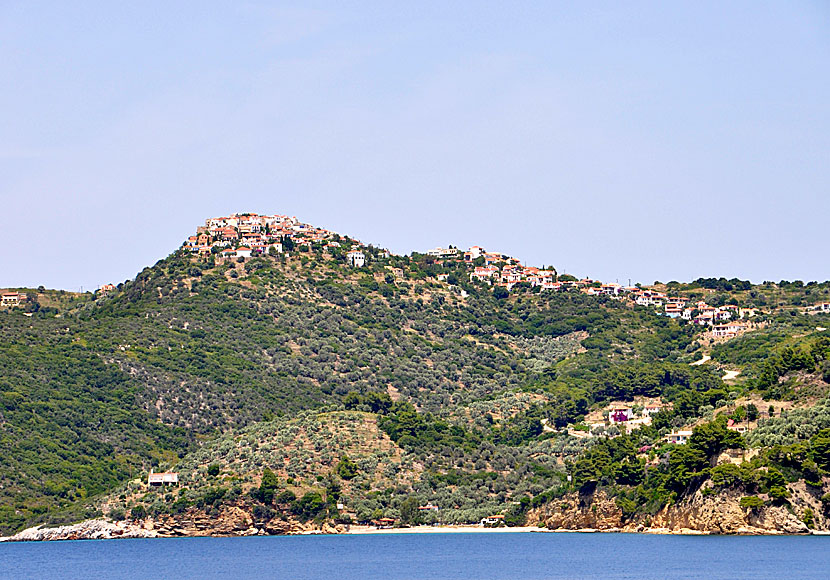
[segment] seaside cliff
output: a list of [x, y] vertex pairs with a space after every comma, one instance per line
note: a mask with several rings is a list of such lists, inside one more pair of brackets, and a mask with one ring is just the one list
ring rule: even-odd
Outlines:
[[[574, 531], [594, 530], [608, 532], [737, 534], [805, 534], [827, 531], [829, 522], [822, 514], [821, 501], [800, 482], [791, 486], [792, 496], [791, 501], [784, 505], [766, 505], [755, 508], [745, 508], [740, 506], [741, 494], [735, 491], [731, 491], [710, 495], [698, 491], [677, 504], [664, 507], [652, 515], [638, 515], [627, 519], [617, 503], [601, 491], [587, 497], [574, 493], [529, 512], [527, 523], [544, 527], [551, 530]], [[814, 516], [810, 526], [806, 523], [803, 515], [807, 509]]]

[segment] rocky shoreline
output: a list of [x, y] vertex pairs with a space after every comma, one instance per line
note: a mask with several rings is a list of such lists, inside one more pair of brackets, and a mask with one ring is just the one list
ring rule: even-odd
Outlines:
[[[663, 507], [652, 515], [642, 515], [626, 518], [617, 503], [601, 491], [589, 496], [573, 493], [530, 512], [528, 521], [555, 531], [585, 531], [666, 534], [773, 535], [827, 535], [830, 524], [815, 493], [811, 493], [802, 485], [790, 485], [791, 502], [783, 505], [768, 504], [756, 509], [748, 509], [740, 506], [741, 494], [735, 490], [707, 495], [700, 490], [680, 503]], [[813, 516], [812, 526], [808, 526], [802, 516], [808, 508]]]
[[479, 526], [419, 526], [411, 528], [379, 529], [350, 529], [340, 526], [325, 526], [321, 529], [296, 530], [274, 534], [260, 528], [251, 528], [234, 533], [189, 533], [185, 530], [162, 531], [144, 528], [142, 524], [119, 522], [115, 523], [104, 520], [88, 520], [81, 523], [50, 528], [39, 526], [26, 529], [10, 537], [0, 537], [0, 542], [23, 542], [152, 538], [195, 537], [234, 537], [280, 535], [387, 534], [460, 533], [625, 533], [666, 535], [830, 535], [828, 531], [805, 529], [794, 531], [784, 531], [753, 526], [745, 526], [730, 532], [693, 529], [684, 527], [675, 528], [632, 526], [591, 528], [571, 528], [565, 527], [553, 528], [526, 526], [519, 528], [483, 528]]
[[[223, 537], [318, 534], [368, 534], [499, 532], [514, 531], [560, 533], [630, 533], [688, 535], [830, 535], [830, 522], [823, 512], [816, 493], [801, 485], [790, 485], [791, 502], [784, 505], [767, 504], [757, 509], [747, 509], [740, 506], [741, 495], [736, 491], [708, 494], [699, 491], [678, 504], [663, 507], [657, 513], [626, 518], [614, 499], [599, 491], [586, 497], [573, 493], [528, 512], [526, 526], [521, 528], [485, 528], [477, 525], [435, 526], [419, 526], [410, 528], [378, 529], [368, 526], [304, 523], [284, 514], [265, 521], [257, 521], [243, 503], [224, 506], [211, 514], [195, 508], [173, 515], [166, 515], [130, 521], [88, 520], [80, 523], [55, 527], [34, 526], [0, 541], [49, 541], [95, 539], [191, 537]], [[810, 527], [799, 515], [807, 509], [813, 510], [814, 517]]]

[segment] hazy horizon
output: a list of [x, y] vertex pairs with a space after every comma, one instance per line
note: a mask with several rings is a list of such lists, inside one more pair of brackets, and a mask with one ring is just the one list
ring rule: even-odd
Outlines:
[[450, 244], [499, 250], [529, 263], [606, 281], [651, 283], [721, 276], [761, 281], [830, 279], [826, 233], [830, 202], [830, 7], [823, 1], [616, 5], [426, 3], [408, 6], [361, 2], [198, 4], [198, 9], [174, 2], [125, 6], [91, 2], [81, 5], [0, 2], [0, 70], [9, 88], [0, 95], [0, 202], [3, 208], [1, 287], [93, 288], [126, 280], [175, 250], [206, 218], [241, 211], [288, 214], [402, 254]]

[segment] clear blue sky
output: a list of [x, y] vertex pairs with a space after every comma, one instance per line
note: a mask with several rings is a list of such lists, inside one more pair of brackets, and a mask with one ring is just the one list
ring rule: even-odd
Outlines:
[[406, 253], [442, 245], [481, 245], [525, 260], [605, 280], [652, 282], [724, 275], [760, 280], [830, 279], [830, 2], [600, 2], [301, 2], [139, 2], [0, 2], [0, 248], [0, 287], [34, 285], [72, 289], [122, 281], [174, 250], [207, 217], [237, 211], [283, 213]]

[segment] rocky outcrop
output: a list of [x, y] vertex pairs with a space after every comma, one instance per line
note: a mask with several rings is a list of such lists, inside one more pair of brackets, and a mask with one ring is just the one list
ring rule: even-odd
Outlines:
[[244, 504], [222, 506], [217, 512], [209, 513], [192, 507], [183, 513], [146, 518], [142, 520], [114, 522], [99, 519], [85, 521], [81, 523], [51, 528], [39, 526], [27, 529], [9, 538], [3, 541], [39, 541], [97, 539], [181, 537], [196, 536], [239, 536], [305, 534], [313, 533], [334, 534], [346, 532], [343, 525], [302, 523], [294, 519], [278, 515], [266, 521], [256, 521]]
[[[664, 507], [654, 515], [639, 515], [626, 519], [614, 500], [601, 491], [589, 496], [570, 494], [528, 513], [528, 524], [543, 526], [555, 530], [584, 530], [663, 533], [758, 534], [801, 534], [827, 530], [829, 523], [822, 513], [822, 507], [817, 495], [800, 482], [790, 485], [791, 496], [789, 505], [767, 505], [753, 510], [740, 507], [741, 492], [730, 490], [715, 494], [704, 493], [700, 490], [677, 504]], [[812, 510], [814, 517], [812, 528], [803, 521], [806, 509]]]
[[613, 500], [608, 497], [604, 492], [600, 491], [590, 496], [582, 496], [578, 494], [571, 494], [538, 509], [532, 510], [528, 517], [528, 523], [543, 526], [550, 529], [573, 530], [601, 530], [606, 531], [620, 529], [623, 525], [623, 513]]
[[111, 522], [104, 520], [88, 520], [81, 523], [50, 528], [37, 526], [24, 530], [4, 540], [9, 541], [47, 541], [93, 539], [138, 538], [157, 537], [153, 530], [148, 530], [137, 524], [126, 522]]

